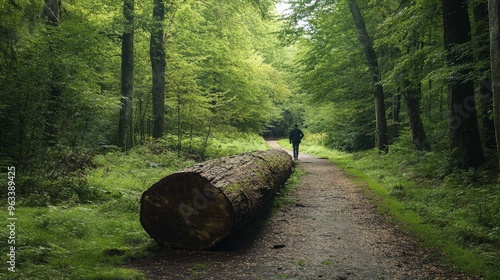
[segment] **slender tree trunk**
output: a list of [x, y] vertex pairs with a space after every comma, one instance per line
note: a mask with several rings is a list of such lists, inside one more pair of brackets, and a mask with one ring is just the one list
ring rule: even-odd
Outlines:
[[144, 104], [143, 99], [142, 97], [137, 100], [138, 102], [138, 106], [139, 112], [137, 113], [138, 125], [138, 130], [140, 138], [140, 144], [146, 143], [145, 142], [146, 137], [145, 134], [145, 124], [143, 102]]
[[132, 148], [133, 144], [133, 98], [134, 90], [133, 92], [134, 66], [134, 55], [133, 51], [134, 45], [134, 29], [133, 25], [134, 11], [134, 0], [124, 0], [124, 9], [123, 11], [126, 22], [125, 26], [125, 30], [122, 37], [122, 53], [121, 76], [121, 86], [122, 96], [121, 101], [122, 105], [120, 110], [119, 129], [119, 146], [126, 150]]
[[[426, 115], [427, 119], [432, 122], [432, 111], [433, 107], [432, 106], [434, 102], [435, 102], [433, 97], [436, 95], [430, 95], [428, 98], [428, 103]], [[432, 80], [429, 80], [428, 83], [428, 91], [431, 92], [432, 90]]]
[[165, 97], [165, 76], [166, 60], [164, 48], [164, 31], [163, 24], [165, 16], [165, 8], [163, 0], [154, 0], [153, 17], [153, 27], [151, 31], [150, 46], [150, 56], [152, 68], [152, 75], [153, 79], [152, 90], [153, 114], [153, 138], [157, 139], [162, 137], [164, 132], [165, 123], [164, 119], [165, 109], [164, 101]]
[[494, 110], [495, 131], [497, 147], [497, 151], [500, 160], [500, 18], [500, 0], [489, 0], [488, 8], [489, 12], [490, 40], [491, 71], [492, 73], [492, 87]]
[[211, 117], [208, 123], [207, 129], [205, 134], [202, 148], [202, 152], [201, 154], [203, 159], [204, 159], [206, 155], [206, 151], [208, 144], [208, 142], [211, 136], [212, 128], [214, 121], [213, 122], [213, 117]]
[[[59, 132], [59, 128], [58, 123], [61, 106], [61, 101], [62, 89], [61, 85], [62, 75], [62, 71], [57, 64], [56, 59], [51, 59], [49, 63], [50, 87], [47, 103], [47, 107], [44, 114], [45, 116], [44, 142], [50, 146], [54, 146], [57, 142], [57, 136]], [[46, 0], [43, 11], [43, 15], [46, 20], [46, 25], [58, 26], [60, 22], [60, 12], [61, 0]], [[49, 41], [49, 51], [52, 55], [56, 54], [57, 50], [53, 43]], [[53, 30], [49, 30], [51, 33]]]
[[426, 135], [420, 112], [421, 108], [421, 99], [420, 88], [415, 89], [411, 87], [411, 82], [405, 80], [405, 88], [403, 93], [406, 103], [407, 112], [412, 133], [412, 141], [415, 149], [422, 151], [430, 151], [431, 149], [429, 142]]
[[[458, 168], [466, 169], [471, 167], [476, 168], [482, 165], [485, 161], [478, 129], [476, 107], [474, 97], [474, 86], [472, 81], [468, 81], [464, 78], [472, 69], [462, 69], [457, 71], [453, 76], [458, 77], [450, 81], [449, 89], [451, 118], [450, 133], [450, 144], [452, 151], [452, 158]], [[474, 60], [471, 56], [457, 51], [455, 47], [460, 44], [470, 42], [471, 38], [470, 35], [471, 29], [468, 15], [467, 0], [442, 0], [443, 12], [444, 38], [445, 46], [447, 53], [447, 61], [450, 66], [463, 65]]]
[[[60, 128], [59, 122], [60, 118], [61, 102], [61, 97], [63, 89], [60, 87], [62, 76], [61, 70], [56, 66], [54, 61], [51, 61], [49, 66], [50, 72], [50, 90], [48, 94], [47, 107], [44, 113], [45, 119], [45, 124], [43, 138], [45, 143], [49, 146], [53, 146], [57, 144], [58, 140], [57, 141]], [[50, 43], [49, 49], [53, 49], [53, 47]]]
[[387, 153], [388, 151], [388, 145], [387, 120], [385, 112], [385, 104], [383, 88], [380, 82], [381, 78], [380, 71], [378, 64], [378, 59], [373, 47], [373, 43], [366, 29], [365, 23], [356, 0], [349, 0], [349, 4], [350, 10], [357, 28], [360, 42], [363, 46], [372, 78], [372, 82], [375, 100], [376, 124], [376, 147], [381, 151]]
[[178, 143], [177, 147], [179, 155], [180, 155], [182, 147], [182, 125], [181, 106], [181, 101], [180, 94], [178, 91], [177, 96], [177, 133]]
[[400, 132], [400, 121], [401, 99], [401, 94], [402, 93], [398, 92], [393, 96], [391, 112], [391, 120], [390, 124], [388, 128], [388, 134], [390, 139], [394, 139], [398, 137]]
[[398, 93], [394, 95], [393, 104], [392, 117], [392, 121], [398, 124], [400, 123], [400, 119], [401, 103], [401, 95], [398, 91]]

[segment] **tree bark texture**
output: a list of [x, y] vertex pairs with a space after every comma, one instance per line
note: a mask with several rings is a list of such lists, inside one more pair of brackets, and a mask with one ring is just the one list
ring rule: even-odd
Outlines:
[[[491, 117], [491, 112], [493, 112], [493, 102], [491, 88], [491, 77], [479, 79], [479, 88], [477, 101], [478, 103], [478, 115], [481, 125], [481, 135], [483, 136], [484, 146], [492, 150], [496, 149], [495, 130], [494, 121]], [[474, 37], [475, 44], [474, 48], [478, 49], [478, 51], [476, 59], [478, 62], [490, 60], [490, 49], [488, 21], [488, 6], [487, 2], [481, 2], [474, 5], [473, 12], [475, 24], [474, 23], [475, 28]], [[490, 69], [490, 64], [485, 64], [479, 71], [486, 74]]]
[[384, 94], [382, 85], [380, 84], [381, 78], [377, 55], [374, 49], [372, 40], [368, 34], [364, 20], [356, 0], [349, 0], [349, 4], [350, 10], [357, 28], [360, 42], [363, 46], [372, 79], [375, 101], [376, 123], [376, 147], [381, 151], [387, 153], [388, 151], [388, 133]]
[[489, 0], [488, 5], [489, 15], [490, 37], [490, 48], [492, 80], [492, 88], [494, 113], [495, 131], [497, 147], [497, 151], [500, 160], [500, 18], [500, 0]]
[[172, 174], [162, 179], [143, 193], [141, 201], [140, 221], [147, 233], [160, 244], [175, 248], [197, 250], [202, 250], [211, 248], [250, 222], [269, 205], [278, 187], [282, 186], [291, 174], [293, 165], [292, 157], [283, 150], [270, 150], [242, 154], [235, 156], [222, 158], [201, 163]]
[[426, 135], [420, 111], [421, 111], [421, 100], [420, 89], [415, 89], [411, 87], [411, 82], [407, 81], [405, 83], [405, 88], [403, 91], [403, 95], [405, 99], [408, 117], [410, 126], [412, 133], [412, 140], [414, 148], [420, 151], [430, 151], [431, 149], [430, 144]]
[[[452, 158], [455, 162], [456, 167], [466, 169], [471, 167], [477, 168], [485, 162], [477, 121], [477, 115], [474, 94], [474, 88], [473, 81], [464, 78], [473, 70], [463, 67], [455, 72], [450, 81], [449, 89], [451, 118], [450, 133], [450, 144], [452, 151]], [[443, 10], [444, 40], [447, 53], [447, 61], [450, 66], [464, 65], [473, 61], [472, 56], [457, 51], [455, 47], [460, 44], [466, 43], [471, 40], [471, 30], [468, 12], [467, 0], [442, 0]]]
[[388, 125], [388, 135], [390, 139], [394, 139], [398, 137], [400, 132], [400, 122], [401, 100], [401, 95], [398, 91], [393, 97], [392, 99], [391, 116], [390, 125]]
[[122, 96], [121, 100], [121, 104], [119, 124], [119, 146], [127, 150], [133, 147], [133, 100], [134, 90], [133, 86], [134, 72], [134, 29], [133, 25], [134, 11], [134, 0], [124, 0], [124, 16], [126, 21], [125, 28], [122, 38], [121, 87]]
[[152, 86], [153, 130], [153, 138], [157, 139], [162, 137], [165, 126], [164, 121], [165, 107], [164, 103], [165, 95], [165, 78], [166, 58], [164, 48], [164, 30], [163, 26], [165, 15], [165, 8], [163, 0], [154, 0], [153, 17], [153, 26], [151, 31], [150, 46], [150, 57], [152, 68], [152, 72], [153, 82]]
[[43, 16], [47, 19], [48, 23], [55, 26], [59, 24], [60, 22], [60, 14], [61, 0], [46, 0], [44, 6], [43, 12]]

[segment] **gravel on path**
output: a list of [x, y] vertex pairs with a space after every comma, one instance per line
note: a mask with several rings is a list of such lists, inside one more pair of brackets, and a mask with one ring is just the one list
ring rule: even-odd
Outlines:
[[[351, 279], [471, 279], [461, 273], [455, 272], [440, 262], [439, 252], [420, 247], [417, 240], [403, 233], [396, 224], [387, 221], [387, 217], [378, 213], [372, 201], [366, 197], [362, 187], [328, 160], [301, 153], [297, 164], [305, 173], [291, 196], [294, 202], [281, 207], [262, 226], [246, 228], [211, 251], [190, 251], [165, 249], [155, 253], [149, 257], [135, 261], [132, 267], [144, 272], [149, 279], [246, 279], [250, 280], [295, 279], [299, 280], [320, 279], [338, 280]], [[268, 141], [271, 148], [280, 148], [276, 141]]]

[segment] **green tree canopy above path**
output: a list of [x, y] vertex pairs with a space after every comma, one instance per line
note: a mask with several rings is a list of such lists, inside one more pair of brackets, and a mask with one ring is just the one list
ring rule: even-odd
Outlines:
[[[164, 21], [152, 21], [153, 1], [134, 4], [134, 16], [126, 20], [123, 14], [123, 1], [99, 1], [60, 1], [60, 18], [57, 24], [47, 25], [42, 13], [44, 6], [26, 1], [2, 1], [0, 8], [3, 20], [0, 24], [1, 44], [0, 65], [2, 136], [2, 147], [12, 147], [1, 151], [3, 161], [21, 162], [29, 164], [47, 156], [51, 147], [83, 147], [94, 149], [100, 146], [118, 143], [118, 116], [124, 99], [128, 102], [131, 109], [126, 115], [128, 129], [126, 146], [144, 143], [153, 134], [155, 117], [153, 107], [151, 60], [149, 49], [151, 26], [162, 25], [161, 36], [166, 41], [160, 46], [165, 53], [166, 69], [164, 74], [165, 98], [158, 102], [165, 104], [163, 132], [167, 138], [171, 136], [209, 139], [214, 131], [231, 130], [261, 133], [271, 119], [279, 117], [279, 109], [276, 105], [282, 102], [289, 92], [282, 72], [273, 64], [280, 56], [280, 48], [273, 34], [278, 28], [273, 14], [275, 1], [173, 1], [165, 7], [166, 16]], [[134, 76], [128, 75], [120, 82], [120, 52], [123, 35], [134, 30], [133, 42]], [[125, 83], [133, 86], [133, 97], [126, 97], [121, 101], [120, 86]], [[57, 107], [50, 95], [50, 88], [58, 88]], [[50, 78], [45, 77], [47, 73], [52, 73]]]
[[[484, 77], [489, 77], [490, 67], [489, 56], [481, 49], [485, 42], [483, 28], [475, 28], [485, 25], [484, 1], [441, 1], [435, 0], [413, 1], [381, 0], [367, 1], [289, 0], [292, 12], [284, 16], [285, 27], [281, 37], [299, 45], [297, 69], [299, 80], [299, 94], [307, 93], [314, 101], [323, 100], [320, 104], [315, 103], [311, 106], [330, 107], [331, 115], [325, 118], [329, 143], [339, 148], [354, 149], [341, 143], [356, 142], [360, 135], [374, 135], [377, 143], [381, 143], [381, 120], [387, 116], [389, 142], [396, 141], [401, 129], [410, 131], [414, 149], [426, 151], [435, 150], [448, 151], [451, 166], [466, 169], [470, 167], [477, 168], [485, 162], [482, 156], [483, 139], [491, 147], [490, 137], [492, 126], [487, 120], [491, 118], [491, 81]], [[371, 79], [373, 88], [383, 90], [383, 95], [378, 98], [371, 117], [356, 118], [354, 112], [369, 112], [369, 107], [362, 100], [369, 92], [367, 80], [376, 76], [376, 80]], [[456, 101], [450, 105], [446, 104], [448, 88], [451, 90], [449, 97]], [[401, 100], [405, 102], [406, 112], [399, 111]], [[482, 109], [476, 110], [475, 101], [479, 97]], [[356, 43], [355, 39], [361, 33], [364, 39]], [[400, 112], [408, 120], [401, 123]], [[363, 63], [363, 57], [366, 53], [369, 63]], [[353, 146], [366, 148], [374, 144]], [[477, 119], [485, 120], [480, 127]], [[460, 35], [467, 36], [466, 40], [460, 39]], [[456, 19], [449, 15], [460, 15]], [[370, 137], [363, 140], [366, 144]], [[360, 19], [364, 20], [365, 29]], [[460, 23], [452, 23], [453, 19]], [[325, 104], [324, 99], [331, 103]]]

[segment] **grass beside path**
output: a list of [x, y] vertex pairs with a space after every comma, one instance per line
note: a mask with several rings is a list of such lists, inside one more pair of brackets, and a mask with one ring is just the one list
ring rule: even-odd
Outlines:
[[[0, 246], [2, 250], [0, 272], [0, 279], [41, 279], [73, 280], [77, 279], [122, 280], [139, 280], [146, 279], [145, 274], [125, 267], [135, 260], [156, 252], [159, 248], [142, 227], [139, 222], [140, 198], [143, 191], [162, 178], [182, 168], [194, 164], [202, 149], [195, 150], [194, 144], [190, 153], [179, 153], [171, 148], [176, 142], [167, 139], [161, 142], [136, 147], [128, 152], [114, 151], [94, 156], [92, 160], [96, 167], [87, 169], [78, 177], [73, 175], [65, 177], [66, 181], [45, 181], [33, 179], [27, 182], [23, 192], [16, 193], [16, 210], [15, 273], [7, 270], [8, 250], [13, 244], [7, 244], [10, 232], [6, 230], [0, 230]], [[224, 135], [210, 140], [210, 145], [204, 150], [209, 158], [214, 158], [254, 150], [268, 149], [266, 141], [257, 135], [245, 134]], [[7, 178], [7, 174], [0, 174], [0, 184], [7, 185], [1, 178]], [[24, 172], [19, 170], [19, 179]], [[202, 138], [197, 143], [204, 143]], [[8, 211], [5, 211], [4, 222]]]
[[[347, 172], [365, 188], [366, 192], [376, 203], [380, 212], [386, 214], [407, 232], [421, 240], [422, 246], [437, 249], [443, 252], [443, 261], [452, 267], [471, 275], [478, 275], [487, 279], [500, 279], [500, 224], [499, 209], [500, 201], [498, 184], [487, 184], [488, 180], [477, 182], [484, 174], [455, 173], [445, 174], [446, 157], [433, 153], [421, 154], [397, 145], [388, 155], [382, 155], [374, 151], [346, 153], [326, 148], [320, 145], [304, 142], [300, 148], [300, 153], [307, 153], [328, 159]], [[290, 146], [287, 140], [280, 140], [279, 144], [286, 148]]]

